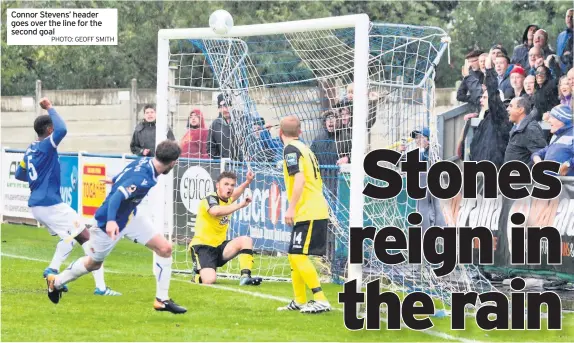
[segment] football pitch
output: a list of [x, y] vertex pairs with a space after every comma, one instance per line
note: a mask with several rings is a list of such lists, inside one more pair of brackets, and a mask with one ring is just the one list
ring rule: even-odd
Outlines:
[[[574, 313], [563, 314], [563, 329], [559, 331], [483, 331], [476, 326], [473, 318], [467, 318], [466, 331], [450, 331], [450, 318], [432, 318], [435, 327], [422, 333], [405, 328], [399, 331], [387, 331], [385, 322], [381, 323], [381, 331], [349, 331], [344, 327], [342, 307], [337, 301], [341, 286], [324, 283], [324, 289], [334, 308], [333, 312], [316, 315], [304, 315], [297, 312], [277, 312], [277, 307], [284, 305], [292, 298], [291, 284], [283, 282], [267, 282], [258, 287], [240, 287], [235, 280], [221, 280], [214, 287], [191, 284], [186, 276], [174, 275], [169, 295], [178, 303], [188, 309], [187, 314], [179, 315], [154, 311], [152, 307], [155, 290], [155, 282], [152, 270], [152, 254], [145, 248], [128, 240], [120, 242], [105, 263], [107, 285], [124, 294], [119, 297], [93, 296], [94, 282], [90, 274], [68, 285], [70, 289], [55, 306], [48, 300], [42, 274], [53, 254], [57, 238], [49, 236], [45, 229], [27, 226], [2, 224], [1, 233], [2, 272], [1, 323], [2, 341], [331, 341], [412, 342], [496, 342], [509, 341], [566, 342], [574, 340]], [[82, 254], [82, 248], [76, 247], [66, 262], [66, 266]], [[546, 328], [546, 320], [542, 320], [542, 327]]]

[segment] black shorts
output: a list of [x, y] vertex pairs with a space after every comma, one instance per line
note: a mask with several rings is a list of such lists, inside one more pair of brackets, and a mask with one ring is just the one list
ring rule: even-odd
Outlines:
[[223, 258], [223, 252], [225, 248], [229, 241], [225, 241], [217, 247], [206, 245], [194, 245], [191, 247], [191, 251], [192, 259], [197, 272], [203, 268], [209, 268], [216, 269], [225, 265], [228, 261]]
[[328, 219], [323, 219], [319, 220], [297, 222], [293, 228], [288, 253], [293, 254], [313, 255], [318, 256], [324, 256], [326, 253], [326, 248], [328, 225]]

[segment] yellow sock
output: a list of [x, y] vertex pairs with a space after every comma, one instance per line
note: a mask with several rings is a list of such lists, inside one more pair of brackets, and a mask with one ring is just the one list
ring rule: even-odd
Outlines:
[[254, 262], [253, 255], [253, 251], [250, 249], [244, 249], [239, 252], [239, 264], [241, 272], [241, 276], [245, 274], [250, 275], [253, 267]]
[[313, 293], [313, 297], [315, 301], [327, 301], [327, 298], [322, 290], [318, 275], [315, 268], [307, 255], [291, 255], [291, 258], [296, 268], [295, 270], [299, 272], [307, 287], [311, 289]]
[[288, 258], [290, 263], [291, 269], [291, 273], [292, 283], [294, 295], [294, 299], [297, 304], [304, 304], [307, 302], [306, 298], [306, 294], [305, 283], [299, 272], [296, 268], [297, 268], [292, 258], [293, 255], [288, 254]]

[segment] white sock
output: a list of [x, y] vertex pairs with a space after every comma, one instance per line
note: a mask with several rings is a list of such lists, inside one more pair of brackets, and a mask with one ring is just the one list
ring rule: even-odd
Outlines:
[[89, 273], [84, 264], [87, 257], [84, 256], [75, 261], [66, 269], [56, 276], [55, 285], [57, 288], [61, 288], [61, 286], [66, 284], [77, 279], [82, 276]]
[[71, 243], [66, 243], [62, 238], [57, 244], [55, 253], [49, 267], [53, 269], [58, 270], [69, 255], [72, 252], [75, 241], [69, 242]]
[[[106, 290], [106, 285], [104, 277], [104, 269], [103, 264], [99, 269], [92, 272], [95, 282], [96, 288], [100, 290]], [[83, 248], [86, 255], [89, 255], [89, 241], [83, 244], [82, 247]]]
[[172, 264], [172, 257], [167, 258], [161, 257], [156, 255], [154, 265], [154, 274], [156, 278], [156, 298], [162, 300], [168, 300], [169, 298], [168, 293], [170, 284]]

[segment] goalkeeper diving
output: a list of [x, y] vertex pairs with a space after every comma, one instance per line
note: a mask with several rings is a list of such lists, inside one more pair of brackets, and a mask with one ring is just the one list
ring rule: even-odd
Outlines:
[[231, 240], [226, 240], [231, 214], [251, 204], [251, 197], [247, 196], [239, 203], [234, 203], [243, 193], [255, 177], [251, 169], [246, 175], [246, 181], [236, 188], [237, 176], [232, 172], [222, 172], [216, 182], [216, 192], [209, 194], [199, 203], [195, 227], [195, 234], [190, 244], [190, 251], [194, 265], [192, 283], [213, 284], [216, 280], [216, 269], [223, 266], [238, 255], [240, 268], [240, 285], [260, 285], [263, 279], [259, 277], [252, 277], [251, 272], [254, 264], [253, 253], [253, 242], [251, 237], [245, 236], [237, 237]]

